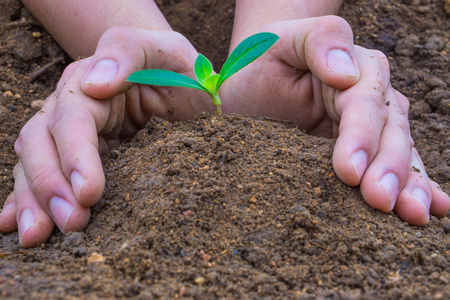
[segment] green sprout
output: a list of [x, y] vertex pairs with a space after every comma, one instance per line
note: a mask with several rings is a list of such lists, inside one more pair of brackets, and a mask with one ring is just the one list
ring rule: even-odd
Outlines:
[[264, 32], [250, 36], [237, 46], [226, 60], [219, 74], [213, 74], [213, 67], [210, 61], [200, 53], [195, 62], [194, 68], [197, 81], [187, 76], [171, 71], [159, 69], [150, 69], [138, 71], [133, 73], [129, 76], [128, 81], [141, 84], [161, 86], [166, 86], [187, 87], [201, 90], [209, 94], [216, 109], [217, 114], [221, 115], [221, 101], [219, 97], [219, 90], [221, 86], [229, 77], [255, 60], [267, 51], [280, 37], [272, 33]]

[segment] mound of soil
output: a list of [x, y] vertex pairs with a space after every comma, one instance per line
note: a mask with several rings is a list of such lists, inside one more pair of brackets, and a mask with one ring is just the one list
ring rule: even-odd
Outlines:
[[[92, 210], [92, 219], [84, 231], [64, 235], [56, 231], [48, 241], [33, 249], [20, 249], [17, 233], [0, 235], [0, 298], [131, 298], [142, 299], [169, 298], [348, 299], [450, 299], [450, 218], [432, 218], [426, 227], [415, 227], [402, 222], [394, 213], [384, 214], [365, 205], [358, 188], [347, 187], [336, 176], [330, 163], [335, 141], [310, 136], [297, 129], [289, 129], [276, 120], [236, 115], [219, 116], [203, 114], [188, 122], [171, 123], [155, 117], [129, 142], [120, 146], [103, 158], [107, 183], [104, 196]], [[346, 1], [341, 13], [355, 30], [357, 44], [382, 50], [390, 59], [393, 86], [410, 98], [412, 134], [430, 177], [440, 183], [445, 192], [450, 193], [450, 140], [449, 47], [450, 24], [445, 0], [365, 1]], [[52, 91], [68, 59], [63, 52], [17, 0], [2, 0], [0, 20], [0, 204], [13, 189], [12, 170], [17, 160], [12, 146], [20, 129]], [[226, 56], [233, 18], [234, 1], [217, 0], [185, 1], [164, 0], [157, 2], [175, 29], [186, 35], [198, 49], [220, 66]], [[34, 73], [45, 64], [54, 61], [53, 65], [41, 75]]]

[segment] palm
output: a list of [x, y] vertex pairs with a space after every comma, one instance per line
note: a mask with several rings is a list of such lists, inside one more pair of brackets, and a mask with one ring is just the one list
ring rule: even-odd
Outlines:
[[331, 137], [333, 130], [332, 122], [326, 111], [322, 94], [323, 89], [330, 90], [309, 71], [300, 71], [273, 56], [273, 50], [269, 52], [230, 78], [224, 85], [221, 92], [223, 101], [224, 112], [236, 112], [244, 114], [266, 116], [291, 121], [293, 126], [296, 126], [312, 134]]
[[143, 128], [152, 116], [160, 117], [170, 121], [181, 120], [185, 120], [193, 117], [206, 109], [211, 110], [213, 109], [208, 96], [201, 91], [172, 87], [157, 87], [142, 85], [134, 85], [124, 93], [109, 99], [109, 106], [106, 112], [108, 120], [99, 130], [100, 152], [103, 153], [114, 147], [119, 145], [121, 141], [134, 136], [139, 129]]

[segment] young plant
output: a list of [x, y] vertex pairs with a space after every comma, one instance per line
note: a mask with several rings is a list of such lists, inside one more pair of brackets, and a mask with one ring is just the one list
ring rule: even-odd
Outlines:
[[189, 77], [172, 71], [157, 69], [151, 69], [138, 71], [133, 73], [129, 76], [128, 81], [141, 84], [161, 86], [170, 86], [194, 88], [205, 92], [209, 94], [216, 109], [217, 114], [221, 114], [221, 101], [219, 95], [219, 90], [221, 86], [229, 77], [255, 60], [268, 50], [280, 37], [272, 33], [264, 32], [250, 36], [237, 46], [226, 60], [219, 74], [213, 74], [213, 68], [211, 62], [203, 55], [199, 54], [195, 62], [194, 68], [197, 81]]

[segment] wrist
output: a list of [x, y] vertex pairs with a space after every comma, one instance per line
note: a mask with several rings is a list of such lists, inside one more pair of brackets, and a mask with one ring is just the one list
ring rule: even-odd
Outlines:
[[333, 14], [337, 14], [344, 0], [281, 0], [277, 1], [267, 0], [236, 0], [236, 6], [232, 40], [230, 46], [230, 51], [247, 37], [260, 31], [261, 28], [268, 24], [280, 21], [284, 21], [316, 17]]
[[171, 28], [162, 14], [154, 1], [142, 0], [134, 0], [126, 2], [119, 0], [98, 1], [82, 0], [73, 1], [21, 0], [24, 4], [70, 56], [75, 59], [80, 56], [83, 57], [92, 55], [95, 51], [99, 39], [107, 30], [114, 26], [121, 26], [155, 30], [171, 30]]

